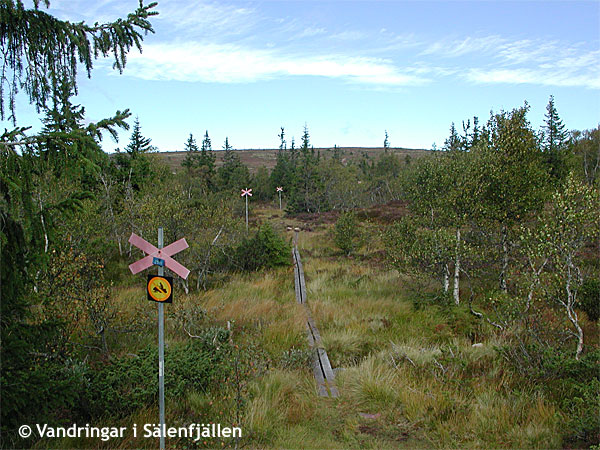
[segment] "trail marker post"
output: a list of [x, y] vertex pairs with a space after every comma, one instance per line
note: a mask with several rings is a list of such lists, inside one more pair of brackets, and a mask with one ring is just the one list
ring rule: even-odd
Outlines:
[[252, 196], [252, 189], [242, 189], [241, 197], [245, 197], [245, 204], [246, 208], [245, 212], [246, 216], [246, 225], [247, 233], [249, 228], [248, 225], [248, 196]]
[[148, 299], [158, 303], [158, 342], [159, 364], [159, 403], [160, 449], [165, 450], [165, 413], [164, 390], [164, 303], [172, 303], [173, 278], [164, 276], [164, 270], [165, 266], [181, 277], [186, 279], [190, 271], [171, 257], [177, 253], [189, 247], [185, 238], [179, 240], [163, 248], [164, 243], [163, 232], [163, 227], [158, 227], [158, 248], [154, 246], [140, 237], [132, 233], [129, 239], [130, 243], [144, 252], [147, 256], [130, 265], [130, 271], [135, 274], [154, 265], [158, 266], [158, 276], [149, 276], [147, 286]]
[[278, 192], [279, 196], [279, 200], [280, 210], [282, 210], [282, 194], [283, 188], [281, 187], [277, 187], [276, 190]]

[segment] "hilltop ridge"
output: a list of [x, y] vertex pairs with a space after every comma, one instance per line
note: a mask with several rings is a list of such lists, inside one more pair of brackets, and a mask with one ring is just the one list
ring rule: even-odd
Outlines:
[[[241, 160], [251, 171], [255, 171], [262, 166], [271, 169], [275, 167], [278, 149], [236, 149], [235, 152], [239, 154]], [[338, 147], [343, 153], [345, 158], [352, 159], [360, 158], [364, 153], [370, 158], [375, 158], [384, 151], [383, 147]], [[186, 151], [164, 151], [158, 153], [175, 172], [181, 168], [181, 164], [185, 157]], [[414, 149], [398, 147], [388, 148], [388, 152], [395, 154], [402, 158], [410, 157], [411, 158], [420, 157], [430, 152], [430, 150], [422, 149]], [[321, 153], [326, 158], [331, 157], [334, 147], [326, 147], [324, 148], [315, 148], [314, 150]], [[224, 151], [220, 149], [215, 150], [217, 167], [221, 165]]]

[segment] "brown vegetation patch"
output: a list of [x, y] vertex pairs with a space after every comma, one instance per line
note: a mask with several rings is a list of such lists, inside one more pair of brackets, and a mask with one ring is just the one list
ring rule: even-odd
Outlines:
[[357, 212], [357, 216], [362, 219], [371, 219], [380, 223], [391, 223], [400, 219], [408, 214], [408, 205], [406, 201], [400, 200], [394, 200], [382, 205], [375, 205]]

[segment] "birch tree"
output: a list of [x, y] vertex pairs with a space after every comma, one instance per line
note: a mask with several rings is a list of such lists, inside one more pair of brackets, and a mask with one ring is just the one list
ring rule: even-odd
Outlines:
[[[531, 268], [536, 287], [542, 287], [542, 295], [561, 309], [570, 328], [568, 333], [576, 339], [575, 359], [579, 359], [584, 347], [584, 334], [577, 311], [578, 301], [578, 293], [583, 281], [581, 261], [581, 252], [585, 245], [598, 237], [600, 224], [597, 205], [599, 200], [598, 192], [579, 181], [571, 174], [568, 178], [564, 187], [553, 194], [549, 208], [540, 216], [536, 229], [524, 229], [523, 238], [529, 242], [529, 261], [538, 261], [537, 265], [532, 264]], [[541, 275], [543, 282], [538, 281]]]

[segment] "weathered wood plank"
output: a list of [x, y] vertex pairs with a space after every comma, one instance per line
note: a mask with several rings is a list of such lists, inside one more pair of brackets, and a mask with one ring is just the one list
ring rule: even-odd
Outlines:
[[313, 370], [317, 385], [317, 391], [319, 395], [325, 397], [329, 396], [322, 369], [319, 357], [318, 352], [315, 351], [313, 355]]
[[317, 391], [319, 396], [324, 396], [339, 397], [339, 392], [335, 383], [335, 375], [332, 368], [327, 354], [322, 344], [321, 337], [306, 301], [306, 285], [300, 255], [296, 245], [292, 250], [292, 254], [294, 266], [294, 285], [296, 298], [297, 302], [304, 305], [307, 316], [307, 321], [306, 323], [308, 340], [310, 347], [314, 349], [312, 362], [313, 370], [317, 386]]
[[297, 268], [298, 267], [299, 272], [300, 290], [302, 298], [302, 303], [306, 303], [307, 295], [305, 279], [303, 268], [299, 252], [298, 251], [296, 247]]
[[320, 334], [309, 311], [308, 312], [307, 316], [307, 321], [309, 328], [309, 329], [312, 334], [314, 338], [315, 344], [318, 347], [322, 347], [322, 344]]
[[321, 365], [325, 379], [330, 391], [332, 397], [338, 397], [339, 393], [335, 384], [335, 375], [332, 369], [328, 356], [324, 348], [317, 348]]

